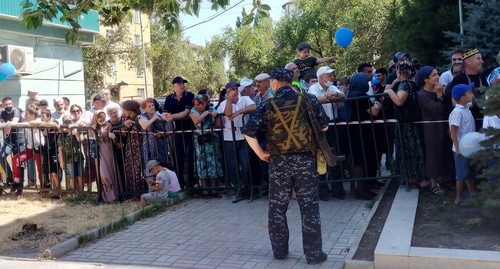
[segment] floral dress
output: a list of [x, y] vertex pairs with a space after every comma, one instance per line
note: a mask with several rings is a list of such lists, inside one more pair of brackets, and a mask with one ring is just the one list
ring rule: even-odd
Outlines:
[[[212, 128], [215, 126], [215, 121], [213, 117], [207, 116], [203, 121], [195, 125], [195, 131], [193, 136], [194, 142], [196, 171], [198, 178], [203, 180], [206, 179], [222, 177], [223, 175], [223, 171], [221, 163], [222, 158], [218, 138], [213, 132]], [[200, 112], [193, 107], [190, 113], [202, 114], [204, 112]], [[208, 112], [214, 112], [212, 108]]]
[[[125, 170], [126, 186], [125, 190], [130, 192], [137, 191], [143, 192], [145, 190], [144, 186], [145, 186], [144, 182], [141, 176], [141, 157], [137, 153], [137, 151], [140, 147], [141, 143], [139, 135], [137, 131], [138, 127], [136, 126], [131, 126], [131, 128], [124, 127], [123, 130], [127, 132], [125, 137], [123, 139], [125, 146], [125, 161], [124, 159], [125, 166]], [[131, 120], [136, 121], [136, 118], [129, 118], [125, 116], [122, 116], [122, 122], [125, 122], [127, 120]]]
[[[418, 125], [411, 123], [399, 123], [400, 128], [395, 130], [395, 139], [396, 153], [395, 168], [397, 173], [405, 175], [405, 168], [408, 173], [407, 176], [410, 178], [414, 178], [421, 179], [425, 178], [425, 160], [423, 144], [423, 138], [422, 133]], [[417, 101], [417, 89], [410, 84], [402, 81], [397, 91], [406, 91]]]
[[[146, 130], [142, 130], [145, 132], [142, 137], [142, 147], [143, 167], [145, 168], [148, 161], [153, 160], [158, 160], [161, 164], [166, 165], [168, 162], [167, 139], [165, 136], [157, 138], [155, 134], [157, 133], [162, 133], [171, 129], [162, 121], [156, 121]], [[139, 115], [147, 120], [149, 120], [152, 118], [145, 112]], [[161, 115], [156, 111], [158, 117], [161, 118]], [[146, 170], [145, 175], [149, 173]]]

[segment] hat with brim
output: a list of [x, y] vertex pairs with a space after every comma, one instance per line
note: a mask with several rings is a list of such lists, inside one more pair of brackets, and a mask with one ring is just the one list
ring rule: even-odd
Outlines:
[[268, 80], [272, 77], [268, 74], [266, 73], [262, 73], [260, 74], [255, 77], [255, 81], [263, 81]]
[[459, 84], [455, 85], [452, 89], [452, 96], [454, 100], [459, 101], [461, 98], [468, 90], [473, 88], [474, 87], [474, 83], [469, 83], [471, 84]]
[[181, 83], [188, 83], [188, 81], [183, 78], [184, 77], [178, 76], [176, 77], [172, 80], [172, 84]]
[[406, 56], [407, 57], [411, 56], [407, 53], [403, 52], [397, 52], [394, 56], [393, 61], [395, 62], [399, 62], [397, 61], [402, 60], [400, 59]]
[[226, 90], [233, 87], [239, 87], [240, 85], [240, 84], [234, 81], [231, 81], [227, 83], [225, 87]]
[[291, 83], [293, 79], [294, 73], [293, 71], [288, 69], [282, 68], [274, 68], [272, 71], [271, 78], [274, 79], [279, 80], [277, 81], [289, 82]]
[[160, 164], [159, 163], [157, 160], [150, 160], [146, 165], [146, 171], [149, 172], [150, 172], [152, 168]]
[[324, 67], [320, 67], [317, 71], [316, 76], [317, 74], [317, 78], [321, 78], [319, 77], [324, 74], [331, 73], [335, 72], [335, 69], [333, 69], [327, 66], [322, 66]]

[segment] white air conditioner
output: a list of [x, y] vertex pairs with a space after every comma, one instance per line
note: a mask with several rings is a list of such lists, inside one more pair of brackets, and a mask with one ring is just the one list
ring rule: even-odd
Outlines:
[[16, 46], [12, 45], [4, 45], [0, 47], [1, 60], [4, 62], [10, 63], [14, 65], [16, 69], [16, 73], [20, 75], [28, 75], [33, 74], [34, 68], [34, 59], [33, 48], [29, 47]]

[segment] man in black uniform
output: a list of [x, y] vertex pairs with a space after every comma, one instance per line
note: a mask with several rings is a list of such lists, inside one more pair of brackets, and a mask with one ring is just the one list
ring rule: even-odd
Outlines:
[[[311, 95], [305, 96], [294, 91], [291, 87], [293, 76], [293, 71], [281, 68], [275, 68], [272, 72], [271, 88], [277, 93], [274, 98], [261, 103], [242, 130], [248, 143], [260, 159], [269, 162], [269, 209], [268, 218], [269, 234], [275, 259], [285, 259], [288, 254], [289, 233], [286, 214], [292, 191], [295, 190], [302, 217], [302, 225], [303, 247], [308, 264], [317, 264], [326, 260], [327, 256], [322, 250], [322, 244], [318, 189], [318, 174], [316, 170], [316, 162], [314, 154], [318, 148], [308, 116], [306, 108], [306, 103], [309, 99], [322, 130], [327, 131], [329, 120], [317, 98]], [[265, 151], [259, 144], [256, 138], [260, 133], [265, 133], [267, 143]]]

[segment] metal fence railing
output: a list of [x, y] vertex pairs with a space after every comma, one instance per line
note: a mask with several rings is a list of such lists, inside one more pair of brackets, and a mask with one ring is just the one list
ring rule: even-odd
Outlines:
[[[43, 191], [88, 191], [104, 194], [111, 184], [103, 181], [103, 172], [107, 173], [114, 169], [114, 190], [119, 200], [138, 196], [147, 191], [145, 164], [150, 160], [157, 159], [165, 166], [176, 171], [184, 171], [178, 177], [182, 187], [187, 190], [194, 190], [204, 194], [217, 195], [224, 191], [235, 195], [235, 202], [247, 198], [251, 201], [259, 196], [258, 186], [265, 180], [265, 167], [253, 153], [244, 140], [235, 140], [237, 128], [233, 125], [220, 128], [213, 126], [208, 129], [183, 129], [174, 131], [170, 123], [158, 119], [154, 131], [142, 130], [138, 124], [126, 127], [121, 123], [114, 124], [111, 131], [112, 139], [107, 133], [106, 137], [90, 127], [52, 128], [17, 127], [13, 125], [9, 133], [3, 128], [0, 142], [1, 146], [0, 173], [4, 182], [16, 176], [26, 186], [34, 186]], [[394, 170], [389, 174], [380, 174], [381, 155], [386, 154], [387, 167], [391, 168], [394, 151], [394, 141], [405, 143], [400, 138], [400, 127], [397, 121], [386, 117], [383, 109], [377, 117], [347, 119], [342, 116], [346, 108], [367, 107], [361, 102], [370, 102], [379, 95], [345, 99], [340, 103], [330, 103], [338, 113], [337, 120], [330, 122], [328, 136], [330, 145], [336, 150], [336, 154], [345, 156], [336, 167], [330, 168], [327, 179], [324, 183], [351, 182], [388, 178], [405, 177], [405, 170]], [[232, 139], [224, 139], [223, 130], [231, 131]], [[35, 142], [28, 148], [28, 139]], [[109, 164], [110, 158], [115, 165]], [[188, 117], [183, 121], [191, 121]]]

